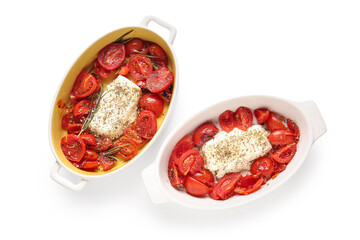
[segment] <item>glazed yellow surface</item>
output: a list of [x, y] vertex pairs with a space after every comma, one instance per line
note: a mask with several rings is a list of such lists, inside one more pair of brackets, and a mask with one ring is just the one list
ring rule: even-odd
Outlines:
[[[128, 161], [117, 161], [114, 167], [107, 171], [100, 170], [95, 172], [90, 172], [79, 169], [73, 166], [65, 157], [60, 147], [61, 138], [67, 134], [66, 130], [62, 129], [61, 124], [61, 120], [64, 114], [63, 110], [59, 109], [56, 104], [61, 98], [66, 104], [70, 104], [69, 94], [72, 89], [74, 83], [77, 75], [83, 70], [87, 71], [90, 65], [91, 67], [93, 62], [97, 57], [98, 51], [108, 44], [114, 41], [127, 32], [133, 29], [134, 31], [125, 37], [125, 39], [134, 37], [153, 42], [161, 46], [166, 53], [169, 61], [168, 64], [169, 69], [173, 72], [175, 78], [173, 84], [175, 90], [177, 81], [176, 76], [176, 71], [175, 58], [168, 45], [160, 36], [149, 30], [141, 27], [128, 27], [126, 28], [119, 29], [104, 36], [91, 45], [75, 62], [65, 77], [61, 85], [57, 94], [53, 108], [53, 113], [51, 117], [51, 140], [53, 147], [58, 159], [70, 170], [83, 175], [91, 176], [102, 175], [119, 169], [132, 160]], [[160, 128], [167, 115], [169, 108], [172, 103], [172, 100], [170, 104], [164, 102], [164, 107], [163, 114], [157, 118], [158, 129]], [[113, 74], [104, 82], [106, 84], [113, 80], [116, 76]], [[148, 142], [144, 147], [139, 150], [139, 154], [146, 146]]]

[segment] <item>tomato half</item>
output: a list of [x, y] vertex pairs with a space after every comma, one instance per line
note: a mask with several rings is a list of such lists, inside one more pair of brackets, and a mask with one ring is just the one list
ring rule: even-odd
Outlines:
[[255, 183], [250, 186], [246, 187], [236, 187], [234, 190], [235, 193], [242, 195], [247, 195], [252, 193], [260, 189], [261, 185], [264, 183], [265, 179], [262, 177], [261, 177], [257, 179]]
[[215, 186], [216, 194], [222, 199], [226, 199], [231, 192], [233, 192], [234, 189], [237, 183], [242, 177], [241, 173], [228, 173], [220, 179], [218, 183]]
[[127, 63], [122, 65], [121, 65], [120, 69], [118, 73], [118, 74], [123, 76], [127, 75], [130, 71], [130, 69]]
[[74, 123], [70, 125], [69, 125], [67, 129], [68, 131], [68, 133], [75, 134], [81, 133], [80, 132], [82, 128], [82, 124], [78, 123]]
[[252, 174], [259, 174], [259, 173], [266, 177], [270, 177], [274, 171], [275, 169], [273, 161], [270, 158], [266, 157], [261, 157], [257, 159], [251, 164], [251, 166], [250, 170]]
[[169, 87], [169, 88], [159, 93], [157, 93], [161, 99], [162, 98], [165, 102], [170, 102], [170, 101], [172, 97], [172, 86]]
[[121, 148], [113, 155], [116, 157], [120, 157], [125, 160], [129, 160], [136, 156], [137, 154], [137, 147], [135, 143], [128, 139], [120, 139], [120, 140], [116, 142], [115, 146]]
[[270, 114], [270, 113], [268, 109], [261, 108], [259, 109], [254, 110], [254, 114], [257, 120], [258, 124], [263, 124], [268, 118]]
[[82, 134], [81, 133], [80, 138], [84, 141], [85, 145], [97, 145], [96, 138], [91, 134]]
[[168, 88], [169, 88], [171, 84], [174, 80], [174, 76], [172, 72], [165, 66], [156, 70], [146, 78], [146, 86], [148, 90], [154, 93], [158, 93], [162, 92]]
[[168, 60], [167, 56], [165, 52], [159, 45], [155, 44], [151, 44], [149, 47], [149, 54], [156, 57], [153, 61], [155, 62], [155, 64], [162, 66], [166, 66], [168, 61]]
[[99, 63], [104, 69], [109, 70], [113, 70], [119, 67], [124, 60], [125, 58], [125, 47], [123, 44], [119, 43], [110, 43], [99, 51], [98, 54], [98, 61]]
[[112, 168], [115, 164], [115, 160], [109, 157], [104, 155], [100, 155], [98, 159], [98, 161], [102, 167], [104, 171], [105, 170], [106, 171]]
[[236, 123], [235, 114], [233, 111], [227, 110], [226, 111], [222, 113], [219, 117], [219, 123], [222, 129], [228, 133], [233, 130], [236, 126]]
[[136, 51], [142, 52], [143, 49], [144, 51], [144, 43], [141, 39], [135, 38], [129, 42], [125, 44], [126, 53], [130, 55], [136, 54]]
[[99, 162], [97, 161], [91, 161], [85, 160], [80, 164], [79, 168], [86, 170], [94, 170], [99, 166]]
[[289, 119], [287, 119], [287, 125], [290, 131], [292, 132], [298, 137], [300, 136], [300, 132], [299, 128], [295, 122]]
[[207, 186], [199, 181], [189, 176], [187, 176], [184, 182], [184, 187], [187, 192], [188, 193], [193, 196], [199, 197], [203, 197], [209, 193], [210, 193], [211, 189]]
[[79, 98], [83, 98], [88, 96], [92, 94], [96, 90], [97, 86], [97, 82], [95, 77], [89, 73], [85, 71], [81, 71], [79, 75], [77, 77], [73, 86], [73, 90], [72, 91], [74, 96], [79, 99]]
[[83, 159], [86, 161], [93, 161], [97, 160], [99, 155], [94, 151], [89, 149], [86, 149], [85, 152]]
[[296, 135], [288, 130], [278, 130], [271, 132], [270, 135], [269, 134], [268, 139], [272, 145], [284, 145], [292, 143], [295, 143], [297, 139]]
[[178, 169], [176, 164], [175, 163], [173, 158], [170, 158], [168, 165], [168, 175], [170, 182], [173, 187], [179, 187], [183, 185], [185, 178]]
[[297, 150], [297, 147], [295, 143], [294, 143], [287, 145], [283, 146], [270, 155], [271, 158], [279, 163], [288, 163], [291, 161], [295, 154]]
[[97, 152], [102, 152], [108, 150], [113, 144], [112, 140], [106, 137], [98, 137], [100, 138], [96, 138], [96, 145], [92, 146], [88, 146], [88, 148]]
[[151, 111], [156, 115], [154, 116], [159, 117], [163, 112], [163, 101], [157, 94], [151, 93], [146, 93], [145, 96], [144, 94], [140, 100], [139, 105], [142, 109]]
[[89, 113], [91, 109], [91, 101], [87, 100], [82, 100], [76, 104], [73, 110], [73, 113], [75, 117], [81, 115], [85, 115]]
[[135, 125], [134, 123], [129, 125], [124, 129], [123, 134], [123, 138], [127, 138], [131, 140], [137, 145], [141, 145], [145, 143], [146, 141], [147, 140], [143, 138], [138, 135], [135, 131]]
[[182, 139], [178, 141], [174, 148], [172, 152], [172, 156], [174, 160], [175, 164], [178, 164], [178, 159], [187, 151], [193, 148], [194, 146], [193, 142], [192, 137], [191, 135], [187, 135], [182, 138]]
[[136, 121], [135, 127], [135, 131], [139, 136], [144, 138], [147, 139], [151, 139], [156, 134], [157, 128], [157, 122], [155, 114], [151, 111], [147, 110], [142, 110], [138, 115]]
[[61, 139], [61, 148], [66, 158], [71, 161], [76, 162], [80, 162], [83, 157], [85, 153], [85, 145], [82, 139], [77, 136], [73, 134], [68, 134]]
[[219, 131], [219, 130], [213, 123], [207, 122], [203, 124], [196, 129], [193, 135], [193, 141], [194, 145], [196, 145], [200, 143], [206, 142], [214, 137]]
[[75, 123], [74, 117], [72, 112], [70, 112], [68, 113], [62, 117], [62, 121], [61, 122], [62, 128], [67, 130], [67, 129], [71, 124]]
[[246, 107], [240, 106], [235, 112], [235, 118], [237, 123], [237, 127], [241, 130], [245, 131], [250, 127], [252, 126], [253, 122], [253, 115], [250, 109]]
[[97, 75], [101, 78], [105, 79], [109, 77], [111, 73], [111, 70], [108, 70], [102, 67], [99, 63], [97, 59], [96, 59], [94, 63], [94, 70]]
[[128, 64], [130, 72], [130, 73], [134, 79], [138, 81], [141, 80], [145, 80], [153, 71], [153, 66], [150, 59], [145, 56], [141, 54], [135, 54], [129, 59]]
[[277, 117], [276, 117], [274, 113], [270, 112], [268, 119], [266, 121], [267, 128], [272, 132], [278, 130], [287, 130], [287, 129], [283, 122]]
[[190, 172], [193, 173], [200, 172], [202, 169], [204, 164], [204, 160], [202, 156], [199, 154], [199, 150], [195, 149], [191, 149], [187, 151], [179, 158], [178, 163], [178, 168], [180, 172], [184, 175], [187, 175], [189, 171]]
[[195, 179], [199, 181], [209, 187], [214, 187], [215, 181], [213, 174], [207, 169], [202, 169], [202, 170], [196, 173], [188, 175]]

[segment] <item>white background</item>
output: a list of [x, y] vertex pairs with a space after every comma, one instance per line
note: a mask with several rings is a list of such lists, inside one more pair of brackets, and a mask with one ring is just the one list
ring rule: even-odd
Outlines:
[[[2, 239], [92, 239], [144, 239], [154, 235], [158, 239], [248, 239], [292, 239], [340, 237], [353, 239], [358, 237], [359, 195], [359, 120], [360, 34], [360, 6], [358, 1], [235, 1], [162, 1], [67, 1], [2, 1], [0, 18], [1, 122], [0, 220], [0, 226]], [[178, 31], [173, 45], [178, 59], [181, 83], [174, 117], [152, 149], [129, 169], [119, 174], [91, 181], [81, 193], [72, 192], [55, 183], [48, 174], [55, 161], [48, 140], [48, 121], [52, 102], [58, 86], [76, 58], [92, 43], [102, 36], [116, 29], [139, 24], [145, 15], [153, 15], [174, 25]], [[195, 211], [174, 204], [152, 205], [140, 176], [141, 171], [152, 163], [164, 137], [176, 126], [201, 109], [226, 98], [253, 94], [272, 95], [296, 101], [315, 100], [327, 124], [328, 132], [314, 144], [305, 162], [296, 175], [280, 188], [263, 198], [243, 207], [222, 212]], [[169, 33], [151, 23], [149, 28], [154, 28], [167, 39]]]

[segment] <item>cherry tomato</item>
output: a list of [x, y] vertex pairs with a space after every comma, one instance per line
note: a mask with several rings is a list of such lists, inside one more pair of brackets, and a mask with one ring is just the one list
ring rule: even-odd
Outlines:
[[78, 123], [74, 123], [70, 125], [69, 125], [67, 129], [68, 131], [68, 133], [76, 134], [80, 133], [82, 126], [82, 124]]
[[89, 149], [86, 149], [85, 152], [83, 159], [86, 161], [93, 161], [97, 160], [99, 155], [94, 151]]
[[109, 157], [104, 155], [100, 155], [98, 158], [98, 162], [99, 162], [103, 169], [104, 170], [106, 171], [112, 168], [115, 164], [115, 160]]
[[174, 160], [175, 164], [178, 164], [178, 159], [187, 151], [193, 148], [194, 146], [193, 141], [191, 135], [187, 135], [182, 138], [182, 139], [178, 141], [174, 148], [172, 152], [172, 156]]
[[88, 148], [97, 152], [102, 152], [108, 150], [113, 144], [112, 140], [106, 137], [98, 137], [100, 138], [96, 138], [96, 145], [92, 146], [88, 146]]
[[191, 195], [198, 197], [203, 197], [209, 193], [210, 193], [211, 189], [207, 186], [199, 181], [189, 176], [187, 176], [184, 182], [184, 187], [187, 192]]
[[157, 130], [157, 122], [155, 114], [151, 111], [147, 110], [142, 110], [138, 115], [136, 120], [135, 131], [140, 137], [142, 137], [146, 139], [152, 139], [155, 134]]
[[293, 121], [289, 119], [287, 119], [287, 125], [290, 131], [294, 133], [297, 137], [298, 139], [300, 135], [300, 131], [296, 123]]
[[94, 63], [94, 70], [97, 75], [102, 78], [105, 79], [109, 77], [111, 73], [111, 70], [108, 70], [102, 67], [99, 63], [97, 59], [96, 59]]
[[250, 127], [252, 126], [253, 122], [253, 115], [250, 109], [246, 107], [240, 106], [235, 112], [235, 118], [237, 123], [237, 127], [241, 130], [245, 131]]
[[242, 177], [238, 183], [237, 184], [238, 187], [244, 188], [248, 188], [252, 186], [260, 179], [261, 175], [259, 174], [247, 174], [246, 176]]
[[290, 144], [283, 146], [270, 155], [271, 158], [279, 163], [288, 163], [291, 161], [295, 154], [297, 150], [297, 148], [296, 143], [291, 143], [293, 144]]
[[161, 47], [156, 44], [151, 44], [149, 47], [149, 54], [156, 57], [153, 61], [155, 62], [155, 64], [162, 66], [166, 66], [168, 61], [168, 60], [167, 56], [165, 52]]
[[219, 123], [222, 129], [228, 133], [233, 130], [236, 126], [236, 124], [235, 113], [229, 110], [224, 111], [219, 117]]
[[141, 54], [136, 54], [132, 56], [131, 57], [128, 62], [129, 69], [132, 76], [136, 81], [143, 80], [145, 80], [153, 71], [153, 66], [150, 59], [145, 56]]
[[174, 79], [174, 76], [172, 72], [165, 66], [157, 69], [151, 74], [147, 77], [146, 82], [146, 86], [148, 90], [154, 93], [158, 93], [162, 92], [168, 88], [169, 88]]
[[84, 160], [79, 167], [79, 168], [87, 170], [93, 170], [99, 166], [99, 165], [98, 161], [92, 161]]
[[74, 96], [79, 99], [79, 98], [83, 98], [88, 96], [92, 94], [96, 90], [97, 86], [97, 82], [94, 76], [87, 72], [83, 71], [81, 71], [79, 75], [77, 77], [74, 84], [73, 89], [72, 91]]
[[154, 116], [158, 117], [162, 114], [163, 110], [163, 100], [156, 94], [152, 93], [148, 93], [144, 95], [143, 95], [139, 103], [139, 105], [142, 109], [151, 111], [156, 115]]
[[91, 134], [82, 134], [81, 133], [80, 138], [84, 141], [85, 145], [97, 145], [96, 138]]
[[76, 162], [80, 162], [83, 157], [85, 153], [85, 145], [82, 139], [77, 136], [73, 134], [68, 134], [61, 139], [61, 148], [66, 158], [71, 161]]
[[118, 74], [123, 76], [127, 75], [130, 71], [130, 69], [127, 63], [122, 65], [121, 65], [120, 69], [118, 73]]
[[141, 145], [145, 143], [146, 141], [147, 140], [143, 138], [138, 135], [135, 131], [135, 125], [134, 123], [129, 125], [124, 129], [123, 134], [123, 138], [127, 138], [131, 140], [137, 145]]
[[119, 139], [121, 140], [117, 141], [116, 146], [120, 148], [114, 155], [116, 157], [120, 157], [125, 160], [129, 160], [136, 156], [137, 154], [137, 147], [135, 143], [128, 139]]
[[78, 100], [75, 96], [73, 92], [73, 90], [72, 90], [69, 95], [70, 100], [73, 105], [75, 106], [78, 102]]
[[91, 101], [87, 100], [82, 100], [76, 104], [73, 110], [73, 113], [75, 117], [81, 115], [85, 115], [89, 113], [91, 109], [90, 110], [91, 106]]
[[[273, 178], [271, 179], [275, 179], [278, 175], [280, 173], [286, 169], [286, 163], [280, 163], [276, 161], [273, 161], [275, 168], [274, 172], [271, 177]], [[271, 155], [270, 156], [271, 158]]]
[[202, 170], [204, 164], [204, 160], [202, 156], [199, 154], [199, 150], [195, 149], [191, 149], [182, 154], [178, 161], [178, 168], [180, 172], [184, 175], [187, 175], [188, 173], [189, 172], [194, 173], [198, 172]]
[[159, 93], [156, 93], [166, 102], [170, 102], [170, 101], [172, 97], [172, 86], [169, 87], [169, 88]]
[[193, 141], [194, 145], [196, 145], [200, 143], [205, 142], [211, 139], [217, 134], [219, 130], [213, 123], [207, 122], [203, 124], [196, 129], [193, 135]]
[[123, 44], [119, 43], [110, 43], [99, 51], [98, 54], [98, 61], [99, 63], [104, 69], [109, 70], [113, 70], [119, 67], [124, 60], [125, 58], [125, 47]]
[[62, 117], [62, 121], [61, 122], [62, 128], [67, 130], [70, 125], [74, 123], [75, 123], [74, 117], [72, 112], [70, 112], [68, 113]]
[[287, 130], [287, 129], [283, 122], [277, 117], [276, 117], [274, 113], [270, 112], [268, 119], [266, 121], [267, 128], [272, 132], [278, 130]]
[[271, 132], [271, 133], [268, 137], [268, 139], [272, 145], [284, 145], [296, 142], [296, 138], [297, 139], [295, 134], [287, 130], [278, 130]]
[[214, 187], [215, 181], [213, 174], [207, 169], [202, 169], [202, 170], [196, 173], [188, 175], [195, 179], [209, 187]]
[[168, 165], [168, 175], [170, 182], [172, 186], [178, 188], [176, 187], [180, 187], [183, 185], [185, 178], [178, 169], [176, 164], [175, 163], [173, 158], [170, 158]]
[[233, 191], [237, 183], [242, 177], [243, 176], [239, 173], [228, 173], [219, 180], [219, 182], [215, 185], [216, 193], [221, 199], [226, 199], [228, 196], [229, 193], [230, 195]]
[[265, 179], [262, 177], [258, 178], [260, 179], [255, 180], [257, 181], [251, 186], [245, 187], [236, 187], [234, 190], [235, 193], [242, 195], [247, 195], [252, 193], [260, 189], [261, 185], [264, 183]]
[[257, 120], [258, 124], [263, 124], [268, 118], [270, 114], [270, 113], [267, 109], [262, 108], [254, 110], [254, 114]]
[[251, 166], [250, 170], [252, 174], [259, 174], [259, 173], [266, 177], [270, 177], [274, 171], [275, 169], [273, 161], [270, 158], [266, 157], [261, 157], [257, 159], [251, 164]]
[[135, 52], [137, 51], [141, 52], [144, 48], [144, 42], [140, 39], [136, 38], [125, 44], [126, 53], [130, 55], [130, 56], [137, 53]]

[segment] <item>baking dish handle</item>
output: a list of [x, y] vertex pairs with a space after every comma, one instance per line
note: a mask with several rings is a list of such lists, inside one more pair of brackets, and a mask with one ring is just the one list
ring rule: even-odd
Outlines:
[[157, 180], [156, 182], [156, 176], [155, 165], [154, 163], [142, 171], [142, 177], [147, 190], [150, 197], [153, 203], [157, 204], [164, 203], [169, 201], [160, 188], [160, 184]]
[[141, 21], [140, 25], [147, 27], [151, 21], [153, 21], [159, 25], [169, 30], [169, 36], [168, 43], [170, 43], [172, 45], [175, 38], [176, 34], [177, 31], [175, 27], [168, 23], [160, 19], [153, 16], [147, 16]]
[[88, 181], [89, 180], [83, 179], [82, 178], [80, 182], [76, 184], [72, 182], [66, 178], [60, 175], [59, 172], [61, 168], [60, 164], [57, 162], [56, 161], [51, 171], [51, 174], [50, 174], [54, 181], [63, 186], [69, 189], [74, 191], [79, 192], [85, 187]]
[[327, 128], [324, 120], [322, 116], [320, 111], [314, 101], [306, 101], [304, 102], [300, 102], [299, 104], [301, 108], [302, 109], [303, 109], [309, 119], [313, 129], [313, 140], [314, 142], [320, 137], [327, 131]]

